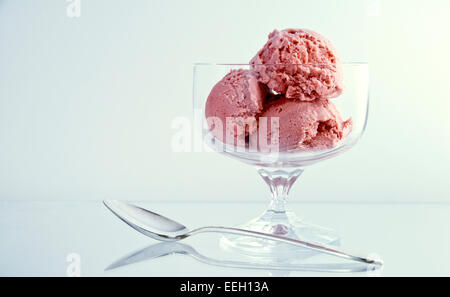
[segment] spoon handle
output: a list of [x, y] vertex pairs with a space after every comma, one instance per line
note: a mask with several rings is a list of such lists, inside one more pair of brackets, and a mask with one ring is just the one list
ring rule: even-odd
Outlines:
[[210, 226], [208, 227], [202, 227], [191, 231], [184, 235], [180, 235], [178, 239], [183, 239], [189, 236], [201, 233], [226, 233], [230, 234], [248, 236], [270, 240], [272, 240], [303, 247], [320, 252], [332, 255], [338, 257], [368, 264], [380, 266], [383, 265], [383, 261], [378, 259], [372, 259], [366, 256], [356, 254], [356, 253], [348, 251], [338, 247], [319, 243], [311, 242], [265, 233], [255, 231], [236, 228], [216, 226]]

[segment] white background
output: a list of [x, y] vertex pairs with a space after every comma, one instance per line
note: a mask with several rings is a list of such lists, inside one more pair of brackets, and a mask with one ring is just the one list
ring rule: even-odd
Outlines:
[[0, 0], [0, 200], [98, 200], [106, 198], [153, 201], [260, 201], [268, 198], [268, 190], [253, 168], [214, 153], [175, 153], [171, 151], [172, 121], [177, 116], [192, 117], [192, 63], [201, 62], [246, 63], [265, 42], [268, 34], [275, 28], [282, 29], [290, 27], [309, 28], [327, 36], [335, 45], [345, 61], [369, 61], [371, 69], [371, 104], [369, 122], [365, 136], [355, 148], [340, 156], [308, 168], [292, 191], [294, 201], [366, 201], [370, 202], [449, 201], [450, 129], [449, 117], [450, 67], [449, 1], [424, 1], [330, 0], [308, 1], [231, 1], [81, 0], [81, 17], [69, 18], [66, 13], [68, 2], [61, 0]]

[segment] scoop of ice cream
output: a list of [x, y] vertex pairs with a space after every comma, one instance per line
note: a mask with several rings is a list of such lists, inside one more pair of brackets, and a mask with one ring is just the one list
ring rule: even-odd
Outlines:
[[223, 142], [233, 144], [237, 140], [243, 141], [246, 136], [257, 130], [256, 116], [262, 111], [265, 97], [267, 93], [267, 89], [264, 85], [260, 83], [251, 71], [242, 69], [232, 70], [221, 80], [212, 89], [208, 97], [205, 108], [205, 113], [210, 130], [214, 136]]
[[342, 66], [336, 50], [330, 42], [324, 37], [313, 31], [302, 29], [287, 29], [281, 31], [275, 30], [269, 34], [267, 43], [263, 47], [251, 61], [252, 69], [256, 74], [259, 80], [271, 89], [280, 94], [284, 94], [288, 98], [295, 98], [306, 101], [310, 101], [319, 98], [331, 98], [340, 95], [343, 87], [342, 82]]
[[[348, 135], [352, 129], [352, 118], [343, 121], [339, 112], [333, 103], [326, 99], [310, 101], [304, 101], [293, 99], [288, 99], [282, 96], [281, 98], [270, 102], [265, 107], [259, 118], [259, 123], [264, 120], [267, 124], [267, 139], [262, 139], [261, 133], [259, 137], [259, 146], [262, 150], [269, 148], [270, 144], [277, 143], [279, 146], [279, 151], [312, 150], [326, 149], [334, 147], [337, 143]], [[272, 129], [276, 125], [280, 129], [274, 130], [279, 135], [274, 134]]]

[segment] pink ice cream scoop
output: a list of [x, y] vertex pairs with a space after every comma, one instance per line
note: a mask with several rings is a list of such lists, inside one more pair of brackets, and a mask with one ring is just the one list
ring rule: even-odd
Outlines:
[[[303, 101], [295, 99], [289, 99], [282, 97], [267, 104], [264, 109], [259, 118], [260, 122], [264, 119], [267, 124], [267, 139], [262, 139], [261, 134], [259, 137], [259, 147], [263, 149], [268, 145], [276, 143], [279, 147], [279, 151], [288, 151], [311, 150], [328, 149], [333, 147], [350, 133], [352, 128], [352, 118], [343, 121], [339, 112], [333, 103], [326, 99], [310, 101]], [[276, 138], [272, 132], [272, 118], [278, 119], [279, 132]]]
[[255, 73], [261, 82], [277, 93], [285, 95], [288, 98], [295, 98], [306, 101], [310, 101], [319, 98], [330, 98], [335, 97], [341, 94], [343, 88], [342, 81], [342, 66], [336, 50], [330, 42], [324, 37], [313, 31], [302, 29], [288, 29], [280, 31], [276, 30], [268, 35], [269, 40], [251, 61], [252, 69]]
[[208, 97], [205, 108], [205, 113], [211, 133], [218, 139], [224, 143], [233, 144], [237, 141], [240, 142], [245, 142], [245, 137], [257, 130], [257, 125], [256, 116], [262, 111], [264, 102], [267, 92], [267, 87], [260, 83], [251, 71], [242, 69], [237, 70], [232, 70], [221, 80], [212, 89]]

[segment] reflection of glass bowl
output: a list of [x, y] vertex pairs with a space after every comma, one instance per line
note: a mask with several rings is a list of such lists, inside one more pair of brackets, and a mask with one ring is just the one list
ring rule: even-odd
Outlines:
[[[330, 158], [347, 150], [357, 143], [364, 131], [367, 119], [369, 91], [368, 63], [343, 63], [344, 84], [345, 88], [340, 97], [331, 99], [344, 119], [352, 117], [353, 125], [351, 133], [332, 148], [319, 150], [266, 153], [224, 144], [213, 137], [208, 128], [203, 112], [209, 93], [215, 84], [219, 81], [232, 69], [249, 69], [251, 65], [243, 64], [195, 64], [194, 69], [194, 109], [203, 116], [202, 137], [205, 143], [214, 150], [233, 158], [257, 167], [260, 175], [269, 186], [271, 191], [272, 197], [269, 207], [262, 215], [238, 227], [252, 230], [280, 235], [303, 240], [328, 244], [339, 244], [339, 237], [332, 231], [325, 228], [305, 223], [296, 217], [292, 212], [286, 211], [285, 207], [290, 188], [303, 171], [304, 167], [325, 159]], [[249, 255], [269, 257], [284, 255], [288, 255], [295, 251], [298, 256], [299, 249], [283, 244], [248, 237], [226, 236], [221, 239], [222, 245], [230, 249], [239, 251]]]

